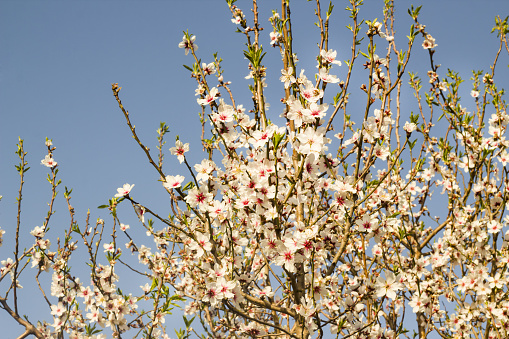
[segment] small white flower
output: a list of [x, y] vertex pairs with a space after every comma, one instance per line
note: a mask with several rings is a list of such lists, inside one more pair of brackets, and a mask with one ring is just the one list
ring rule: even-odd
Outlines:
[[335, 64], [339, 66], [341, 66], [341, 62], [338, 60], [336, 60], [337, 52], [334, 50], [331, 49], [327, 51], [323, 50], [321, 50], [320, 54], [323, 59], [324, 62], [326, 63]]
[[497, 233], [501, 230], [502, 226], [498, 221], [494, 220], [491, 221], [487, 223], [488, 233], [492, 233], [496, 234]]
[[44, 237], [45, 233], [45, 226], [37, 226], [29, 233], [32, 235], [36, 237], [40, 238]]
[[103, 247], [104, 248], [104, 252], [108, 252], [113, 253], [114, 251], [114, 244], [112, 243], [107, 243], [109, 244], [104, 244]]
[[281, 38], [281, 34], [278, 32], [271, 32], [270, 35], [270, 40], [271, 40], [270, 44], [273, 45], [277, 43], [280, 39]]
[[144, 207], [138, 204], [137, 204], [134, 206], [135, 212], [142, 223], [144, 223], [144, 219], [145, 209]]
[[415, 123], [406, 122], [403, 128], [407, 133], [411, 133], [416, 130], [417, 127]]
[[45, 167], [53, 168], [57, 166], [57, 162], [53, 159], [51, 155], [47, 154], [43, 160], [41, 160], [41, 164], [47, 166]]
[[178, 47], [181, 48], [185, 48], [185, 55], [187, 55], [190, 50], [195, 51], [198, 49], [198, 45], [194, 43], [196, 36], [192, 35], [188, 40], [184, 34], [184, 36], [182, 42], [179, 43]]
[[281, 71], [282, 76], [280, 77], [280, 81], [283, 82], [284, 82], [284, 86], [285, 88], [289, 88], [291, 84], [295, 83], [296, 81], [295, 77], [293, 75], [293, 68], [291, 67], [287, 67], [289, 68], [285, 71], [283, 68]]
[[63, 315], [66, 311], [66, 309], [63, 305], [62, 302], [59, 302], [58, 305], [51, 305], [51, 314], [57, 317], [59, 317]]
[[177, 140], [175, 144], [175, 147], [173, 147], [169, 149], [172, 155], [177, 155], [177, 157], [180, 163], [182, 163], [183, 162], [185, 158], [184, 153], [188, 151], [189, 151], [189, 143], [184, 144], [179, 140]]
[[179, 175], [173, 176], [168, 175], [165, 179], [167, 181], [163, 183], [163, 186], [168, 189], [172, 189], [181, 187], [181, 183], [185, 180], [184, 176]]
[[386, 272], [386, 278], [378, 277], [375, 285], [376, 291], [376, 295], [378, 298], [386, 296], [392, 299], [396, 299], [396, 292], [404, 287], [399, 281], [399, 276], [396, 277], [392, 272]]
[[123, 185], [123, 187], [117, 189], [117, 191], [118, 193], [114, 196], [118, 198], [119, 197], [127, 196], [130, 192], [134, 186], [134, 184], [132, 185], [130, 185], [127, 183]]
[[423, 48], [426, 49], [432, 49], [436, 47], [438, 45], [435, 43], [435, 39], [432, 36], [428, 34], [422, 45]]

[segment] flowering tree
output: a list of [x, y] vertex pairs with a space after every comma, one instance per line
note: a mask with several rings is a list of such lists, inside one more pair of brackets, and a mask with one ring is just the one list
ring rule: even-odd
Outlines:
[[[193, 319], [203, 325], [203, 336], [214, 338], [412, 338], [430, 338], [507, 338], [509, 334], [509, 302], [508, 293], [509, 235], [501, 231], [509, 222], [505, 209], [509, 205], [506, 128], [509, 121], [502, 91], [495, 84], [495, 70], [500, 52], [509, 52], [506, 36], [509, 31], [507, 20], [497, 18], [494, 29], [501, 43], [489, 72], [474, 72], [471, 95], [477, 104], [470, 111], [460, 104], [460, 76], [450, 70], [441, 76], [435, 60], [435, 40], [418, 20], [419, 7], [407, 10], [414, 22], [405, 41], [394, 39], [394, 1], [384, 0], [383, 20], [361, 21], [358, 16], [363, 0], [349, 0], [352, 49], [343, 66], [329, 42], [329, 22], [334, 5], [323, 11], [318, 0], [315, 11], [321, 36], [317, 50], [317, 73], [311, 74], [299, 69], [293, 43], [290, 3], [284, 0], [270, 18], [270, 46], [281, 54], [282, 125], [268, 119], [265, 80], [267, 76], [257, 2], [253, 0], [250, 19], [232, 0], [226, 0], [238, 32], [246, 36], [252, 104], [238, 105], [223, 72], [221, 59], [216, 53], [210, 63], [202, 63], [197, 53], [196, 37], [186, 31], [180, 45], [193, 60], [192, 66], [185, 66], [197, 82], [196, 97], [201, 108], [202, 146], [207, 157], [194, 166], [188, 162], [189, 144], [178, 139], [169, 151], [188, 167], [187, 173], [168, 175], [163, 167], [165, 136], [170, 130], [163, 122], [158, 130], [158, 151], [156, 155], [140, 140], [120, 97], [120, 87], [114, 83], [111, 88], [130, 130], [168, 194], [170, 212], [152, 210], [150, 201], [137, 201], [134, 185], [124, 184], [104, 208], [108, 208], [113, 222], [101, 220], [91, 224], [88, 213], [84, 226], [79, 226], [70, 203], [71, 191], [64, 189], [71, 222], [55, 250], [47, 235], [60, 180], [51, 140], [47, 140], [48, 153], [40, 163], [48, 167], [52, 193], [46, 220], [30, 232], [36, 238], [31, 248], [22, 250], [14, 244], [14, 257], [2, 261], [0, 282], [7, 278], [0, 301], [1, 307], [25, 329], [22, 337], [53, 338], [106, 338], [101, 328], [110, 328], [113, 337], [141, 336], [148, 338], [168, 337], [164, 319], [178, 301], [185, 300], [185, 329], [176, 331], [179, 338], [191, 337]], [[37, 271], [36, 279], [54, 320], [51, 324], [22, 317], [17, 300], [22, 273], [30, 266]], [[153, 249], [132, 236], [117, 211], [118, 204], [132, 204], [141, 224], [155, 243]], [[141, 293], [117, 289], [119, 265], [127, 267], [148, 281]], [[79, 245], [87, 250], [91, 281], [83, 282], [67, 263]], [[430, 55], [426, 82], [406, 69], [415, 47]], [[23, 179], [28, 168], [22, 139], [18, 145], [20, 183], [16, 236], [19, 240]], [[406, 75], [417, 102], [418, 114], [408, 114], [399, 108]], [[360, 90], [351, 87], [354, 70], [361, 63], [369, 74]], [[354, 90], [363, 92], [363, 112], [350, 112], [349, 97]], [[39, 274], [53, 277], [48, 291], [38, 282]], [[129, 238], [124, 254], [118, 235], [122, 231]], [[338, 78], [339, 69], [344, 69], [345, 77]], [[111, 242], [104, 240], [111, 230]]]

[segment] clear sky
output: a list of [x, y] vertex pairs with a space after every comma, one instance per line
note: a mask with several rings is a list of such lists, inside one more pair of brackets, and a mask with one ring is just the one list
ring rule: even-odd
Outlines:
[[[192, 58], [177, 47], [185, 29], [196, 35], [202, 61], [211, 62], [215, 51], [224, 59], [224, 80], [231, 80], [237, 103], [250, 108], [250, 96], [247, 89], [247, 61], [243, 58], [244, 40], [242, 34], [237, 34], [225, 1], [216, 0], [146, 1], [2, 1], [0, 5], [0, 169], [0, 226], [7, 232], [0, 253], [0, 260], [12, 257], [16, 215], [16, 198], [20, 180], [14, 166], [18, 161], [15, 153], [18, 136], [24, 139], [30, 170], [26, 175], [22, 208], [22, 246], [30, 246], [33, 239], [27, 232], [44, 222], [51, 189], [45, 178], [49, 170], [39, 163], [46, 153], [45, 138], [51, 138], [56, 149], [55, 158], [59, 165], [62, 188], [50, 226], [54, 250], [57, 238], [69, 226], [63, 194], [63, 185], [74, 189], [72, 203], [76, 210], [78, 222], [82, 225], [88, 208], [93, 219], [102, 218], [111, 223], [106, 210], [96, 210], [97, 206], [106, 203], [125, 182], [136, 184], [132, 196], [157, 210], [167, 212], [168, 202], [157, 176], [132, 138], [111, 91], [111, 82], [122, 85], [121, 97], [141, 138], [155, 151], [156, 133], [160, 120], [170, 125], [166, 152], [166, 174], [181, 174], [186, 170], [167, 150], [174, 145], [175, 136], [191, 144], [191, 163], [200, 162], [202, 155], [199, 140], [200, 131], [194, 81], [181, 64], [192, 64]], [[490, 33], [496, 15], [509, 16], [509, 2], [505, 0], [481, 0], [413, 1], [414, 6], [424, 4], [420, 19], [438, 43], [436, 60], [443, 65], [439, 76], [444, 77], [447, 67], [458, 71], [468, 83], [472, 69], [488, 69], [493, 60], [497, 46], [496, 36]], [[300, 59], [299, 67], [314, 72], [319, 31], [313, 24], [314, 2], [293, 1], [293, 24], [296, 29], [296, 50]], [[261, 1], [262, 42], [267, 53], [269, 101], [272, 105], [268, 115], [275, 121], [281, 112], [278, 102], [282, 94], [279, 76], [278, 52], [269, 47], [270, 24], [267, 19], [278, 2]], [[348, 58], [351, 37], [345, 28], [347, 24], [346, 1], [335, 1], [329, 47], [337, 50], [340, 61]], [[42, 297], [28, 281], [33, 280], [34, 272], [28, 271], [21, 283], [29, 287], [20, 292], [21, 312], [36, 320], [32, 309], [50, 312]], [[397, 27], [396, 39], [401, 49], [407, 45], [405, 39], [411, 20], [405, 11], [412, 1], [396, 1], [396, 11], [402, 25]], [[1, 337], [12, 338], [23, 332], [4, 314], [0, 313]], [[359, 16], [368, 19], [381, 18], [380, 1], [366, 0]], [[409, 70], [419, 71], [425, 82], [427, 55], [418, 45], [416, 58], [409, 66]], [[134, 214], [126, 204], [121, 212], [121, 219], [133, 228], [139, 227]], [[507, 76], [507, 55], [499, 63], [498, 81]], [[250, 1], [238, 1], [238, 5], [247, 13]], [[5, 280], [0, 285], [2, 296], [7, 286]], [[131, 280], [132, 289], [142, 284]], [[74, 266], [87, 269], [79, 260]], [[464, 90], [467, 94], [472, 87], [466, 83]], [[87, 281], [87, 274], [83, 274], [82, 281]], [[338, 75], [345, 75], [344, 67]], [[465, 104], [473, 103], [466, 97]]]

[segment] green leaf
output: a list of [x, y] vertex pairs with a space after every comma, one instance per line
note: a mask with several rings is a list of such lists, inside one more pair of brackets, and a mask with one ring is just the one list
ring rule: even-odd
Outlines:
[[196, 318], [194, 317], [190, 319], [190, 320], [186, 318], [188, 317], [184, 316], [183, 315], [183, 319], [186, 325], [186, 328], [189, 328], [194, 320]]
[[175, 329], [175, 333], [176, 333], [178, 339], [184, 339], [185, 333], [185, 331], [181, 329], [180, 328], [177, 332], [177, 329]]
[[397, 212], [387, 217], [388, 218], [394, 218], [399, 215], [401, 214], [401, 212]]
[[158, 282], [158, 280], [157, 279], [153, 279], [152, 282], [150, 290], [153, 290], [156, 286], [157, 288]]
[[182, 189], [182, 191], [184, 191], [194, 188], [195, 186], [194, 182], [191, 181], [187, 183]]
[[285, 134], [284, 133], [280, 134], [278, 133], [274, 133], [273, 137], [274, 151], [275, 152], [276, 152], [278, 147], [280, 143], [283, 139], [285, 136]]
[[332, 0], [329, 4], [329, 7], [327, 13], [327, 17], [330, 17], [333, 9], [334, 7], [333, 3], [332, 5]]
[[249, 60], [255, 69], [257, 69], [260, 65], [261, 67], [261, 62], [266, 53], [263, 53], [263, 49], [261, 45], [258, 49], [254, 46], [248, 46], [248, 51], [244, 51], [244, 53], [245, 57]]

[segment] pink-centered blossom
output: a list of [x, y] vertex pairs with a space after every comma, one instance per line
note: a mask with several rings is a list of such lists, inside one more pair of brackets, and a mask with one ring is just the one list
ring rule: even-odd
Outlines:
[[435, 40], [431, 35], [427, 34], [425, 39], [423, 43], [422, 42], [422, 47], [425, 49], [432, 49], [436, 47], [437, 45], [435, 42]]
[[362, 218], [357, 220], [356, 223], [357, 229], [361, 232], [365, 232], [369, 233], [377, 229], [378, 227], [378, 221], [370, 216], [370, 215], [365, 214]]
[[145, 208], [142, 206], [138, 204], [137, 204], [135, 205], [134, 206], [135, 212], [138, 217], [143, 224], [144, 222]]
[[184, 35], [182, 40], [183, 41], [179, 43], [178, 47], [181, 48], [185, 48], [185, 55], [187, 55], [188, 54], [190, 50], [195, 51], [198, 49], [198, 45], [194, 43], [196, 36], [192, 35], [189, 38], [189, 39]]
[[32, 235], [38, 238], [40, 238], [44, 237], [45, 233], [46, 226], [37, 226], [29, 233]]
[[320, 128], [316, 131], [311, 127], [307, 127], [305, 131], [297, 135], [297, 139], [299, 140], [300, 144], [298, 151], [304, 154], [308, 154], [315, 153], [315, 155], [319, 155], [323, 150], [324, 142], [324, 138], [323, 134], [324, 132], [324, 128]]
[[173, 189], [181, 187], [182, 182], [184, 181], [185, 177], [180, 175], [172, 176], [169, 175], [165, 177], [165, 181], [163, 184], [164, 187], [168, 189]]
[[189, 248], [196, 251], [196, 257], [200, 257], [204, 255], [205, 251], [209, 252], [212, 248], [212, 244], [210, 242], [210, 236], [209, 234], [199, 233], [199, 231], [196, 235], [196, 240], [191, 242], [189, 245]]
[[280, 81], [284, 83], [284, 87], [287, 88], [289, 88], [291, 84], [295, 83], [296, 81], [295, 77], [293, 75], [293, 67], [288, 67], [288, 69], [286, 70], [282, 69], [281, 72], [282, 76], [280, 77]]
[[403, 128], [407, 133], [411, 133], [416, 130], [417, 127], [415, 123], [411, 123], [407, 121], [406, 123], [405, 121], [405, 124]]
[[337, 77], [337, 76], [329, 74], [328, 70], [325, 68], [321, 68], [319, 71], [318, 76], [323, 82], [330, 83], [338, 83], [339, 81], [339, 79]]
[[307, 101], [311, 103], [317, 101], [323, 97], [324, 93], [322, 89], [318, 88], [315, 87], [311, 81], [307, 81], [302, 85], [300, 86], [301, 94]]
[[66, 309], [63, 305], [62, 302], [60, 302], [56, 305], [51, 305], [51, 314], [57, 317], [59, 317], [63, 315], [66, 311]]
[[212, 194], [208, 192], [208, 190], [206, 186], [202, 186], [200, 187], [191, 189], [188, 194], [185, 198], [185, 201], [192, 207], [194, 207], [199, 206], [201, 210], [205, 211], [207, 209], [208, 203], [212, 200], [213, 196]]
[[335, 50], [329, 49], [328, 51], [324, 50], [321, 50], [320, 55], [322, 57], [322, 61], [326, 63], [333, 64], [337, 64], [335, 65], [341, 66], [341, 62], [338, 60], [336, 60], [337, 53]]
[[278, 32], [270, 32], [270, 45], [274, 45], [278, 43], [281, 38], [281, 34]]
[[53, 159], [51, 155], [47, 154], [43, 160], [41, 160], [41, 164], [47, 166], [45, 167], [53, 168], [57, 166], [57, 162]]
[[487, 223], [488, 233], [496, 234], [497, 233], [502, 229], [502, 225], [496, 220], [492, 220]]
[[177, 140], [175, 144], [175, 147], [173, 147], [169, 149], [172, 155], [177, 155], [177, 157], [180, 163], [181, 163], [184, 161], [185, 157], [184, 153], [189, 151], [189, 143], [184, 144], [179, 140]]
[[117, 197], [117, 198], [129, 195], [130, 192], [134, 186], [134, 184], [132, 185], [130, 185], [127, 183], [122, 186], [122, 187], [117, 189], [117, 194], [114, 196]]
[[108, 252], [113, 253], [115, 249], [113, 243], [107, 243], [103, 245], [104, 251], [104, 252]]
[[204, 96], [204, 98], [198, 98], [197, 101], [199, 105], [205, 106], [210, 104], [216, 100], [219, 96], [219, 92], [217, 88], [216, 87], [212, 87], [214, 88], [211, 88], [209, 93]]
[[391, 272], [386, 272], [386, 278], [381, 277], [381, 276], [377, 278], [375, 285], [376, 291], [376, 295], [378, 298], [386, 296], [392, 299], [396, 299], [396, 292], [405, 287], [399, 281], [399, 276], [397, 277]]

